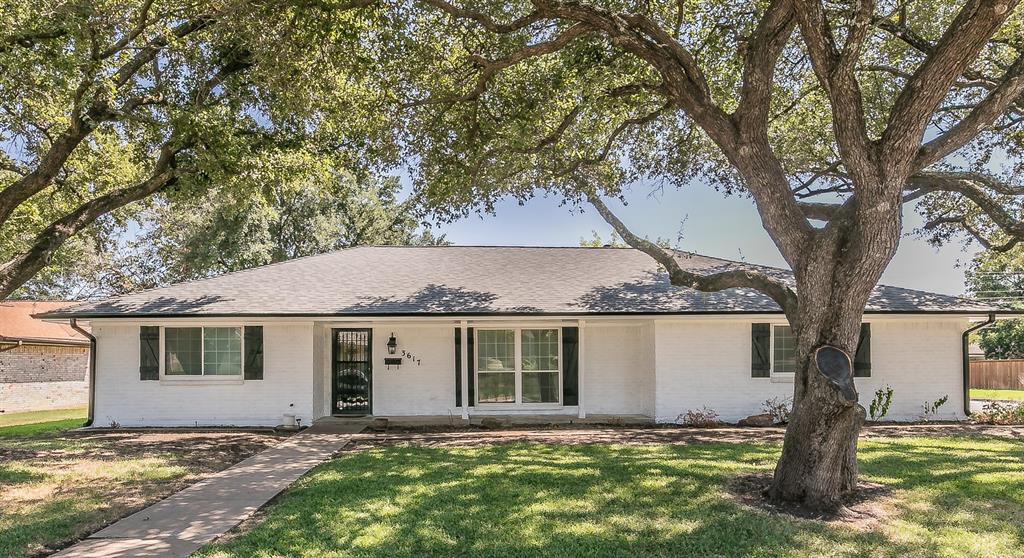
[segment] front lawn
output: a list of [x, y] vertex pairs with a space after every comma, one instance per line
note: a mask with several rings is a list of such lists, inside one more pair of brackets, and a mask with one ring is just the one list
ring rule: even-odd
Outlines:
[[894, 488], [889, 519], [866, 529], [789, 518], [742, 506], [725, 492], [727, 482], [736, 475], [771, 471], [779, 452], [778, 444], [592, 445], [513, 444], [470, 447], [386, 447], [351, 453], [324, 465], [300, 481], [254, 527], [221, 544], [207, 547], [198, 555], [207, 558], [287, 556], [291, 557], [534, 556], [730, 556], [742, 557], [813, 556], [886, 556], [901, 557], [1024, 556], [1024, 441], [964, 437], [862, 440], [860, 458], [863, 478]]
[[1024, 401], [1024, 390], [1006, 390], [984, 389], [970, 389], [970, 395], [972, 399], [999, 400], [1003, 400]]
[[103, 526], [175, 491], [211, 472], [222, 469], [278, 441], [274, 436], [241, 432], [219, 433], [148, 433], [125, 431], [106, 433], [81, 433], [67, 431], [82, 424], [82, 417], [51, 420], [58, 417], [49, 414], [35, 417], [45, 422], [0, 427], [0, 557], [38, 556], [64, 546], [95, 531]]

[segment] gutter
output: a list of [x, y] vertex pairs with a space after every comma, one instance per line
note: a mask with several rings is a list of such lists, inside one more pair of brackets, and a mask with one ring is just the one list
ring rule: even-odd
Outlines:
[[23, 345], [23, 341], [19, 339], [17, 340], [0, 340], [0, 343], [7, 344], [11, 345], [7, 347], [0, 348], [0, 352], [5, 352], [13, 350], [18, 348]]
[[89, 365], [89, 395], [87, 419], [82, 427], [89, 427], [93, 425], [94, 420], [95, 398], [96, 372], [96, 351], [97, 345], [96, 338], [88, 331], [78, 325], [76, 318], [70, 318], [70, 327], [84, 336], [88, 339], [90, 344]]
[[963, 385], [963, 401], [965, 417], [971, 415], [970, 404], [970, 378], [969, 335], [973, 332], [987, 327], [993, 324], [996, 320], [996, 313], [989, 313], [987, 321], [974, 325], [963, 332], [962, 337], [962, 363]]

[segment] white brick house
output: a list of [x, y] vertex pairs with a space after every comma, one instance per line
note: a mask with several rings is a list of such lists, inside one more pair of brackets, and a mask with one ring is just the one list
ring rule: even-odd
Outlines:
[[[791, 337], [784, 317], [769, 298], [745, 288], [707, 294], [673, 286], [648, 256], [630, 249], [598, 248], [445, 247], [360, 247], [143, 292], [43, 314], [44, 319], [88, 322], [96, 339], [95, 425], [115, 422], [127, 426], [216, 425], [276, 425], [290, 412], [307, 424], [322, 417], [343, 414], [469, 418], [484, 415], [626, 415], [670, 423], [687, 410], [708, 406], [729, 422], [760, 411], [765, 399], [790, 397], [793, 391]], [[916, 420], [923, 403], [949, 396], [939, 415], [950, 419], [964, 416], [963, 334], [969, 327], [1007, 310], [975, 301], [880, 285], [868, 306], [856, 359], [856, 385], [865, 406], [877, 388], [891, 385], [895, 396], [887, 419]], [[708, 272], [747, 264], [680, 253], [681, 265]], [[761, 267], [761, 271], [785, 277], [786, 271]]]

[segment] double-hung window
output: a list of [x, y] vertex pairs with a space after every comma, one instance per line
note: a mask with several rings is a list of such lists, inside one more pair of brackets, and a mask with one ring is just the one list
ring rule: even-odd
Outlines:
[[242, 376], [243, 339], [241, 327], [164, 327], [164, 376]]
[[477, 400], [481, 404], [494, 403], [517, 404], [556, 404], [560, 402], [560, 367], [561, 355], [560, 330], [556, 328], [507, 328], [503, 329], [478, 329], [476, 344]]
[[792, 330], [790, 325], [774, 325], [772, 335], [772, 368], [771, 373], [773, 377], [786, 378], [794, 378], [796, 371], [796, 338]]

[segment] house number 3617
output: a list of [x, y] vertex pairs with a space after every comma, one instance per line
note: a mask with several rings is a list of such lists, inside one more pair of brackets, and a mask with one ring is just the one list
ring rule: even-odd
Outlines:
[[419, 366], [421, 364], [421, 360], [413, 354], [405, 350], [402, 350], [402, 356], [407, 359], [413, 362]]

